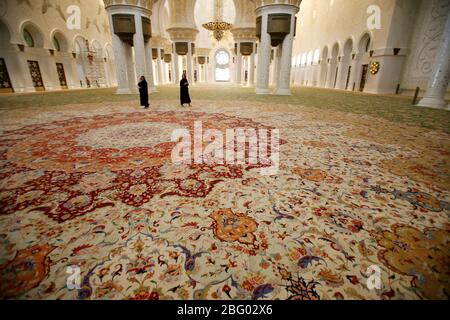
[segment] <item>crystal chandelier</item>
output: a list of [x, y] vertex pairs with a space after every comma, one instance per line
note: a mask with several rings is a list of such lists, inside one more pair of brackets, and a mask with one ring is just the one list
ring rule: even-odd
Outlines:
[[215, 39], [219, 42], [223, 39], [224, 33], [232, 28], [232, 24], [227, 22], [223, 22], [223, 0], [215, 0], [214, 17], [214, 21], [213, 21], [203, 24], [203, 27], [208, 30], [213, 32], [213, 35]]

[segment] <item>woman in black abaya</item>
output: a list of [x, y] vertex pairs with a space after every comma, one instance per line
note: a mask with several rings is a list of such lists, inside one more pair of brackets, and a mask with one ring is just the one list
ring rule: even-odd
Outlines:
[[140, 105], [145, 107], [143, 108], [147, 109], [149, 106], [148, 87], [148, 85], [146, 81], [144, 76], [141, 76], [140, 78], [140, 82], [138, 83], [140, 98]]
[[191, 99], [189, 93], [189, 83], [186, 77], [186, 73], [184, 71], [182, 78], [180, 82], [180, 100], [181, 106], [184, 106], [184, 104], [188, 104], [191, 108]]

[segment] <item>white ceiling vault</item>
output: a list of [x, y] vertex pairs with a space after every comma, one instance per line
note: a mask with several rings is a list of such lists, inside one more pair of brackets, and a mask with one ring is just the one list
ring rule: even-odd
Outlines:
[[[215, 16], [214, 12], [215, 4], [215, 0], [159, 0], [154, 2], [152, 12], [152, 32], [155, 37], [170, 38], [166, 30], [170, 28], [193, 28], [198, 30], [196, 44], [198, 48], [214, 48], [219, 45], [210, 32], [202, 27], [202, 24], [214, 20]], [[222, 17], [224, 21], [232, 23], [234, 28], [254, 28], [256, 19], [255, 14], [255, 3], [251, 0], [222, 0], [223, 15]], [[227, 42], [233, 42], [233, 37], [231, 32], [227, 32], [222, 42], [225, 47]]]
[[[209, 48], [214, 45], [216, 41], [213, 36], [211, 32], [207, 30], [202, 27], [203, 24], [214, 20], [214, 0], [197, 0], [194, 11], [195, 19], [196, 23], [196, 27], [199, 31], [197, 38], [197, 45], [202, 48]], [[235, 6], [233, 0], [223, 0], [223, 15], [222, 17], [224, 21], [234, 24], [235, 20]]]

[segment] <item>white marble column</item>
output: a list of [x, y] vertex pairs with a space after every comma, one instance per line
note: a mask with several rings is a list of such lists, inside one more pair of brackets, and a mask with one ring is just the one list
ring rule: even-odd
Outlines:
[[[125, 48], [125, 44], [121, 40], [116, 34], [112, 33], [112, 43], [114, 54], [116, 66], [116, 72], [118, 87], [116, 93], [119, 94], [131, 94], [130, 88], [128, 83], [128, 79], [127, 64], [130, 62], [126, 60]], [[112, 26], [112, 22], [111, 23]]]
[[294, 85], [295, 87], [296, 83], [297, 70], [297, 66], [295, 64], [292, 66], [291, 77], [291, 81], [292, 85]]
[[345, 89], [345, 82], [347, 71], [346, 65], [344, 59], [345, 61], [345, 57], [341, 57], [340, 60], [337, 65], [338, 67], [338, 71], [336, 83], [336, 89]]
[[309, 86], [313, 86], [315, 85], [316, 77], [316, 67], [313, 62], [309, 67], [310, 71], [309, 76], [310, 81], [309, 82]]
[[325, 59], [325, 61], [322, 60], [320, 63], [320, 70], [319, 83], [319, 87], [325, 88], [324, 87], [326, 86], [327, 70], [328, 64], [327, 66], [326, 59], [327, 58], [323, 58], [321, 59]]
[[179, 57], [177, 53], [175, 51], [172, 55], [172, 81], [175, 85], [176, 84], [180, 81], [179, 62]]
[[256, 94], [260, 94], [264, 95], [270, 93], [269, 88], [270, 65], [271, 45], [271, 40], [270, 36], [267, 32], [268, 20], [268, 14], [263, 12], [262, 17], [261, 32], [261, 36], [260, 43], [258, 47], [258, 73], [257, 75]]
[[206, 60], [206, 56], [205, 58], [205, 62], [202, 66], [202, 75], [203, 83], [206, 83], [207, 82], [206, 77], [206, 71], [207, 67]]
[[445, 100], [445, 96], [448, 88], [450, 77], [450, 13], [449, 11], [446, 24], [444, 28], [441, 44], [436, 55], [434, 63], [433, 70], [425, 97], [418, 103], [418, 106], [436, 108], [445, 108], [450, 111], [450, 106], [448, 106]]
[[209, 75], [209, 65], [207, 61], [208, 59], [208, 57], [206, 57], [205, 68], [205, 83], [208, 83], [209, 79], [208, 77]]
[[279, 79], [281, 67], [281, 58], [282, 50], [281, 46], [280, 46], [276, 48], [275, 55], [275, 59], [274, 78], [274, 85], [276, 89], [278, 86]]
[[188, 52], [186, 58], [187, 58], [186, 63], [186, 67], [188, 80], [190, 85], [194, 85], [195, 81], [194, 80], [194, 69], [193, 62], [192, 47], [192, 43], [190, 42], [188, 42]]
[[137, 78], [136, 73], [135, 62], [133, 59], [133, 47], [126, 43], [123, 43], [124, 47], [125, 56], [127, 71], [127, 80], [129, 93], [133, 93], [133, 94], [138, 92], [137, 83]]
[[[195, 58], [193, 58], [194, 64], [194, 76], [193, 78], [196, 83], [199, 83], [200, 81], [200, 67], [196, 61], [195, 62]], [[197, 75], [195, 78], [195, 74]], [[196, 81], [195, 79], [196, 77]]]
[[351, 91], [353, 90], [353, 85], [355, 85], [355, 91], [357, 91], [357, 87], [358, 85], [357, 76], [359, 73], [359, 67], [360, 63], [359, 63], [362, 56], [361, 54], [355, 54], [355, 57], [352, 59], [351, 64], [351, 72], [348, 90]]
[[290, 86], [290, 78], [292, 62], [292, 55], [294, 35], [295, 21], [295, 12], [291, 17], [291, 27], [290, 32], [284, 39], [282, 44], [281, 55], [281, 59], [279, 67], [279, 72], [277, 88], [275, 94], [280, 95], [291, 95]]
[[[46, 59], [39, 62], [40, 68], [42, 75], [44, 83], [44, 86], [47, 91], [51, 91], [62, 90], [60, 83], [59, 84], [59, 79], [56, 67], [55, 66], [56, 62], [55, 57], [54, 55], [49, 55]], [[46, 51], [44, 55], [48, 55], [48, 51], [44, 49], [41, 49]]]
[[351, 52], [350, 54], [345, 56], [345, 55], [341, 57], [341, 61], [339, 64], [339, 69], [338, 82], [336, 87], [339, 89], [345, 90], [346, 88], [347, 83], [347, 79], [349, 80], [348, 83], [348, 88], [352, 87], [351, 79], [353, 68], [351, 68], [350, 78], [348, 73], [349, 69], [352, 65], [352, 59]]
[[164, 83], [167, 84], [169, 83], [168, 75], [169, 65], [164, 61], [163, 65], [164, 77]]
[[[67, 79], [69, 87], [69, 89], [81, 88], [80, 87], [80, 86], [77, 74], [77, 70], [76, 59], [72, 58], [71, 58], [69, 62], [70, 69], [69, 73], [70, 71], [69, 79]], [[125, 70], [125, 76], [126, 74], [126, 68]], [[118, 90], [118, 88], [116, 91], [117, 94]], [[117, 73], [118, 75], [118, 70]]]
[[309, 75], [309, 70], [310, 68], [307, 63], [306, 63], [303, 68], [303, 74], [304, 86], [309, 86], [310, 82]]
[[236, 84], [237, 84], [241, 85], [242, 79], [242, 62], [243, 58], [241, 53], [240, 50], [240, 42], [238, 42], [236, 57], [236, 71], [235, 80]]
[[313, 67], [314, 69], [314, 75], [313, 84], [315, 87], [319, 87], [320, 77], [320, 64], [319, 66], [318, 62], [315, 62]]
[[[254, 79], [254, 86], [256, 86], [257, 79], [258, 75], [258, 71], [259, 73], [257, 66], [258, 66], [259, 56], [258, 51], [255, 51], [255, 55], [254, 56], [255, 60]], [[258, 49], [256, 42], [255, 44], [255, 50], [257, 50], [257, 47]]]
[[163, 84], [167, 84], [166, 69], [166, 64], [164, 60], [164, 57], [161, 63], [162, 75], [162, 80]]
[[207, 71], [206, 56], [205, 58], [205, 62], [202, 66], [202, 76], [203, 80], [202, 78], [203, 83], [206, 83], [207, 81], [206, 73]]
[[148, 88], [149, 92], [155, 92], [157, 91], [155, 86], [153, 68], [152, 50], [151, 43], [149, 40], [145, 45], [145, 50], [147, 59], [146, 68], [146, 77], [148, 85]]
[[335, 72], [335, 68], [336, 64], [334, 63], [335, 59], [336, 58], [331, 58], [330, 62], [327, 65], [327, 69], [326, 86], [324, 87], [329, 88], [333, 88], [334, 78]]
[[9, 70], [14, 69], [18, 70], [18, 74], [22, 75], [22, 77], [15, 77], [15, 74], [10, 72], [9, 76], [15, 92], [34, 92], [36, 91], [34, 87], [28, 64], [27, 60], [27, 52], [13, 52], [12, 55], [17, 59], [11, 59], [17, 66], [17, 68], [12, 68]]
[[280, 95], [291, 95], [290, 82], [291, 77], [292, 57], [292, 46], [294, 41], [295, 15], [296, 14], [292, 14], [291, 19], [291, 32], [284, 38], [283, 43], [281, 49], [281, 53], [279, 69], [277, 89], [276, 88], [275, 94]]
[[161, 54], [161, 48], [157, 48], [158, 55], [157, 56], [157, 65], [158, 81], [158, 85], [160, 85], [164, 84], [163, 71], [163, 62]]
[[[137, 77], [146, 76], [146, 60], [149, 60], [148, 56], [146, 57], [145, 47], [143, 33], [142, 22], [142, 18], [140, 14], [135, 14], [135, 21], [136, 31], [133, 37], [135, 62], [136, 72]], [[138, 80], [136, 78], [136, 86]], [[150, 58], [151, 61], [151, 55]]]
[[249, 86], [253, 86], [255, 81], [255, 45], [253, 42], [253, 51], [250, 57], [249, 62], [249, 82], [248, 80]]
[[296, 80], [297, 78], [297, 83], [300, 87], [302, 85], [303, 77], [303, 68], [301, 64], [299, 66], [298, 64], [297, 70]]
[[248, 79], [246, 81], [245, 75], [248, 70], [248, 60], [247, 56], [245, 56], [241, 55], [241, 85], [246, 87]]
[[109, 70], [108, 62], [106, 61], [107, 62], [103, 62], [103, 70], [105, 77], [105, 81], [106, 87], [111, 87], [110, 71]]
[[271, 57], [273, 51], [273, 59], [271, 59], [270, 72], [270, 76], [269, 85], [276, 85], [277, 81], [277, 68], [278, 64], [277, 55], [277, 49], [279, 48], [271, 48]]
[[307, 68], [306, 64], [304, 64], [301, 69], [301, 80], [302, 86], [306, 86], [307, 84]]

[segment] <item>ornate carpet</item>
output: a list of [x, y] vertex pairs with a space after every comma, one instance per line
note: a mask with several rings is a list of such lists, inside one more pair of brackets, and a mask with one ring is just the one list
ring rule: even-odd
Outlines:
[[[388, 122], [377, 118], [287, 105], [269, 105], [265, 103], [201, 101], [192, 109], [175, 108], [176, 102], [160, 101], [148, 111], [139, 110], [129, 103], [85, 105], [36, 109], [3, 111], [0, 118], [0, 297], [4, 299], [283, 299], [306, 300], [329, 299], [448, 299], [449, 289], [450, 138], [445, 133]], [[264, 177], [257, 168], [247, 165], [173, 165], [170, 156], [174, 143], [170, 141], [171, 132], [178, 128], [191, 128], [200, 119], [204, 126], [217, 129], [266, 127], [279, 129], [282, 141], [279, 174]], [[80, 267], [81, 289], [70, 290], [67, 286], [69, 266]], [[379, 267], [381, 287], [368, 289], [371, 265]]]

